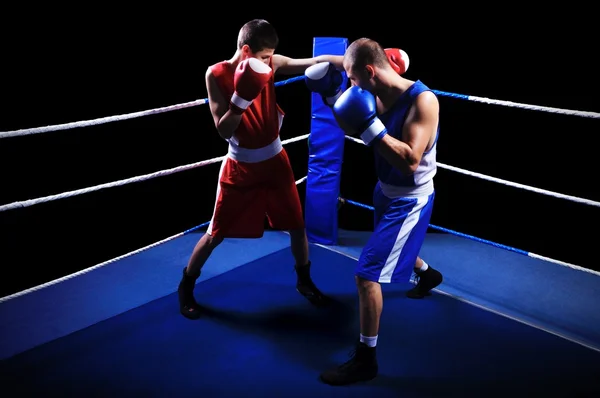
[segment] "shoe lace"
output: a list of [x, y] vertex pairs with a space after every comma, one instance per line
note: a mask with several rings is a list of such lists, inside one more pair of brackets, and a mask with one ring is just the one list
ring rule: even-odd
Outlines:
[[417, 273], [415, 273], [415, 275], [414, 280], [417, 287], [419, 286], [421, 280], [421, 276]]

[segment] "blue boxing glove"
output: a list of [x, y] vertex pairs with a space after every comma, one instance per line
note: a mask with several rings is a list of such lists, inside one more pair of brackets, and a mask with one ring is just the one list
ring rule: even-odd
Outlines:
[[342, 88], [343, 78], [341, 72], [336, 69], [334, 65], [328, 62], [322, 62], [311, 66], [306, 69], [304, 79], [307, 86], [310, 91], [320, 94], [324, 103], [331, 107], [342, 93]]
[[333, 107], [333, 112], [340, 127], [350, 135], [359, 135], [366, 145], [370, 146], [387, 134], [387, 130], [384, 124], [376, 115], [376, 99], [369, 91], [364, 90], [357, 86], [352, 86], [341, 95], [335, 103]]

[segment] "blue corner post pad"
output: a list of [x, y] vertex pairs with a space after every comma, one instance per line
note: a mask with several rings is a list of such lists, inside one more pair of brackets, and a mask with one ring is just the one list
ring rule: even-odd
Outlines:
[[[311, 119], [311, 128], [308, 141], [309, 149], [308, 170], [306, 183], [305, 218], [307, 233], [309, 242], [330, 245], [338, 244], [338, 202], [345, 141], [345, 134], [335, 121], [331, 108], [324, 103], [318, 94], [312, 92]], [[315, 37], [313, 43], [313, 56], [328, 54], [333, 55], [343, 55], [348, 46], [348, 38], [324, 37]], [[347, 87], [347, 76], [343, 72], [343, 88]]]

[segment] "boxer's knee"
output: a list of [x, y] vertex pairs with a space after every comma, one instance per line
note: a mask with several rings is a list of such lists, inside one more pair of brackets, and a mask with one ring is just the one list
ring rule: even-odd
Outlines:
[[379, 282], [375, 282], [364, 278], [358, 275], [355, 275], [355, 280], [359, 295], [367, 295], [371, 292], [380, 290], [380, 286]]
[[294, 241], [301, 242], [307, 240], [306, 231], [304, 228], [299, 228], [297, 229], [293, 229], [289, 231], [291, 239]]
[[218, 235], [214, 235], [207, 233], [203, 236], [204, 243], [211, 251], [221, 244], [222, 243], [224, 239], [222, 236]]
[[370, 286], [374, 285], [378, 285], [379, 283], [365, 278], [359, 275], [355, 275], [355, 281], [358, 288], [367, 288]]

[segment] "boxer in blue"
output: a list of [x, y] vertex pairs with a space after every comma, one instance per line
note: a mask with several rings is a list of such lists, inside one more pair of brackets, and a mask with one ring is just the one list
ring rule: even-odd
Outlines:
[[391, 65], [385, 50], [374, 40], [363, 38], [353, 42], [344, 54], [343, 66], [352, 85], [337, 98], [332, 108], [338, 124], [349, 135], [360, 137], [365, 144], [374, 150], [378, 182], [375, 187], [373, 199], [375, 222], [374, 231], [361, 254], [355, 274], [359, 297], [360, 327], [360, 339], [353, 357], [342, 365], [322, 373], [321, 378], [326, 384], [341, 385], [374, 379], [378, 373], [376, 350], [383, 301], [381, 283], [407, 282], [414, 271], [418, 279], [417, 285], [406, 294], [410, 298], [423, 298], [442, 282], [442, 274], [430, 266], [418, 256], [430, 221], [435, 194], [433, 178], [436, 173], [436, 146], [439, 130], [439, 102], [434, 93], [420, 81], [411, 81], [401, 76]]

